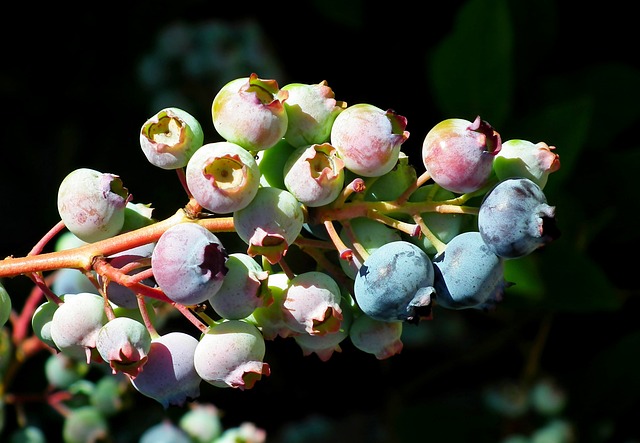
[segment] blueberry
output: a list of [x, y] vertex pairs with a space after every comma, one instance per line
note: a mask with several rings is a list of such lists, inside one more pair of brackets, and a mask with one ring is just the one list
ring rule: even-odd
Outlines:
[[435, 256], [433, 260], [435, 274], [434, 283], [436, 294], [436, 303], [444, 308], [457, 309], [474, 308], [483, 310], [491, 308], [502, 299], [505, 287], [503, 259], [498, 256], [486, 245], [477, 231], [460, 233], [447, 244], [445, 250]]
[[390, 242], [378, 248], [366, 259], [356, 275], [354, 289], [354, 295], [359, 306], [366, 314], [375, 319], [383, 321], [400, 321], [417, 322], [421, 319], [431, 317], [431, 300], [433, 292], [434, 271], [432, 262], [425, 252], [414, 244], [402, 240]]
[[545, 195], [539, 186], [531, 180], [526, 178], [511, 178], [498, 183], [484, 198], [481, 204], [478, 216], [478, 228], [483, 240], [494, 253], [506, 259], [518, 258], [526, 255], [556, 239], [560, 235], [555, 220], [555, 207], [548, 205]]

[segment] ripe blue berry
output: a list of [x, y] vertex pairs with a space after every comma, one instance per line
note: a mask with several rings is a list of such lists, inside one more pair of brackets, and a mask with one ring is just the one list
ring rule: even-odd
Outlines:
[[497, 184], [484, 198], [481, 204], [478, 216], [478, 229], [486, 245], [496, 254], [506, 259], [510, 259], [522, 257], [551, 242], [560, 235], [555, 220], [555, 208], [547, 204], [546, 196], [538, 185], [530, 179], [518, 177], [507, 179]]
[[414, 244], [401, 240], [388, 243], [378, 248], [366, 259], [356, 275], [354, 290], [355, 299], [364, 313], [377, 320], [390, 322], [405, 321], [417, 323], [422, 319], [431, 318], [431, 300], [433, 295], [434, 269], [430, 259], [424, 251]]
[[504, 280], [504, 266], [503, 259], [496, 255], [484, 242], [479, 232], [475, 231], [470, 231], [459, 234], [446, 245], [446, 249], [434, 257], [433, 262], [435, 273], [434, 285], [436, 292], [436, 301], [439, 306], [452, 309], [461, 309], [472, 308], [486, 310], [494, 307], [496, 303], [502, 300], [506, 284]]

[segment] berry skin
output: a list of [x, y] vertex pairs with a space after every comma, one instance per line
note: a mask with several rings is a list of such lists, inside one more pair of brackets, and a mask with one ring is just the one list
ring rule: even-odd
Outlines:
[[336, 331], [331, 333], [327, 333], [323, 335], [311, 334], [306, 333], [293, 335], [293, 338], [302, 350], [304, 356], [308, 356], [315, 353], [321, 361], [328, 361], [335, 352], [342, 352], [340, 344], [348, 337], [353, 317], [354, 303], [350, 296], [341, 298], [340, 306], [342, 313], [342, 320], [340, 324], [340, 328]]
[[228, 255], [217, 236], [198, 224], [186, 222], [172, 226], [163, 233], [158, 240], [151, 256], [151, 262], [155, 279], [157, 283], [167, 297], [176, 302], [186, 305], [195, 305], [205, 301], [216, 293], [221, 286], [227, 271], [225, 264]]
[[145, 325], [138, 321], [127, 317], [117, 317], [107, 322], [100, 330], [96, 339], [96, 348], [103, 360], [109, 363], [113, 373], [124, 372], [134, 379], [142, 369], [147, 360], [147, 355], [151, 345], [151, 336]]
[[434, 285], [436, 293], [435, 301], [438, 305], [450, 309], [462, 309], [473, 308], [483, 310], [491, 309], [503, 298], [504, 290], [507, 285], [504, 280], [504, 261], [491, 250], [484, 242], [479, 232], [475, 231], [470, 231], [459, 234], [446, 245], [446, 249], [434, 257], [433, 262], [435, 273]]
[[344, 183], [344, 163], [338, 156], [336, 148], [327, 143], [299, 147], [289, 157], [283, 168], [284, 176], [284, 183], [287, 190], [302, 203], [309, 207], [316, 207], [328, 204], [335, 200], [342, 190]]
[[193, 153], [202, 146], [204, 137], [203, 131], [198, 121], [189, 113], [179, 108], [171, 107], [163, 109], [147, 120], [142, 126], [139, 137], [142, 150], [148, 161], [155, 166], [167, 170], [171, 170], [184, 167]]
[[281, 88], [288, 93], [288, 97], [284, 103], [288, 118], [288, 127], [284, 136], [285, 140], [293, 146], [298, 147], [324, 143], [329, 141], [332, 126], [338, 114], [346, 108], [346, 102], [335, 101], [335, 94], [326, 81], [315, 84], [290, 83]]
[[497, 177], [500, 181], [514, 177], [522, 177], [527, 178], [533, 181], [543, 190], [548, 180], [549, 174], [556, 171], [560, 168], [560, 162], [559, 155], [554, 152], [555, 147], [542, 142], [536, 144], [523, 140], [516, 139], [506, 141], [502, 144], [502, 148], [495, 158], [493, 167]]
[[200, 385], [202, 380], [195, 370], [194, 363], [194, 355], [198, 340], [191, 335], [181, 332], [170, 332], [152, 340], [147, 360], [141, 372], [134, 378], [130, 378], [131, 383], [136, 390], [146, 396], [154, 399], [161, 403], [165, 409], [171, 405], [182, 406], [188, 401], [200, 396]]
[[422, 159], [427, 171], [435, 183], [454, 193], [466, 193], [476, 191], [486, 184], [492, 172], [494, 158], [501, 150], [501, 137], [489, 124], [478, 116], [474, 122], [462, 119], [455, 118], [444, 120], [434, 126], [425, 137], [422, 148]]
[[59, 214], [67, 229], [81, 240], [87, 242], [95, 242], [109, 238], [119, 233], [124, 224], [125, 212], [126, 205], [130, 197], [127, 189], [123, 187], [121, 179], [116, 175], [101, 172], [87, 168], [79, 168], [68, 174], [63, 180], [58, 190], [57, 205]]
[[285, 190], [271, 187], [261, 187], [252, 201], [248, 206], [233, 213], [233, 219], [235, 228], [238, 235], [243, 241], [249, 245], [247, 252], [250, 256], [262, 255], [272, 264], [277, 263], [286, 253], [289, 247], [301, 232], [304, 221], [304, 215], [301, 203], [289, 192]]
[[321, 335], [337, 332], [340, 328], [343, 317], [340, 305], [341, 295], [340, 288], [332, 277], [322, 272], [316, 271], [308, 271], [298, 275], [291, 279], [287, 288], [283, 304], [284, 313], [283, 317], [285, 322], [292, 331], [302, 334]]
[[100, 330], [107, 320], [104, 310], [104, 299], [99, 295], [91, 293], [80, 293], [76, 294], [65, 294], [64, 302], [56, 308], [51, 319], [50, 332], [51, 338], [60, 351], [73, 358], [90, 362], [92, 357], [92, 350], [95, 350], [97, 336]]
[[349, 332], [351, 341], [355, 347], [362, 351], [373, 355], [379, 360], [383, 360], [400, 353], [404, 346], [401, 340], [403, 328], [403, 322], [390, 322], [377, 320], [367, 315], [359, 315], [354, 319]]
[[400, 240], [388, 243], [375, 250], [364, 262], [357, 273], [354, 286], [354, 294], [358, 305], [365, 314], [377, 320], [390, 322], [405, 321], [416, 323], [420, 320], [431, 318], [431, 301], [433, 294], [434, 269], [430, 259], [419, 247], [409, 242]]
[[273, 146], [284, 137], [288, 124], [288, 117], [283, 103], [288, 98], [288, 92], [280, 89], [276, 81], [261, 79], [254, 73], [248, 77], [236, 79], [224, 85], [214, 98], [212, 105], [212, 117], [214, 126], [219, 135], [227, 141], [238, 144], [249, 151], [258, 151], [267, 149]]
[[405, 130], [407, 123], [406, 118], [397, 114], [392, 110], [385, 111], [367, 103], [362, 103], [347, 107], [335, 119], [331, 132], [330, 142], [337, 150], [347, 169], [356, 174], [366, 177], [371, 177], [384, 175], [394, 167], [398, 159], [401, 146], [409, 137], [409, 132]]
[[228, 270], [221, 287], [208, 301], [217, 314], [226, 319], [241, 319], [251, 315], [256, 308], [267, 306], [273, 301], [267, 287], [268, 272], [264, 271], [255, 259], [244, 253], [231, 253], [225, 263]]
[[263, 362], [266, 349], [264, 339], [257, 328], [252, 324], [238, 320], [228, 320], [213, 326], [201, 337], [194, 354], [194, 360], [196, 371], [203, 380], [215, 386], [224, 388], [251, 389], [263, 375], [268, 376], [270, 372], [269, 364]]
[[266, 187], [270, 186], [282, 189], [286, 189], [284, 181], [284, 166], [288, 159], [295, 149], [293, 146], [288, 143], [285, 139], [281, 139], [277, 144], [266, 150], [256, 152], [256, 160], [261, 174], [260, 179], [260, 184]]
[[508, 259], [523, 257], [555, 240], [559, 235], [555, 220], [555, 207], [549, 206], [542, 190], [535, 182], [526, 178], [511, 178], [498, 183], [490, 192], [486, 194], [481, 204], [478, 216], [478, 230], [487, 246], [498, 256]]
[[186, 177], [187, 187], [197, 202], [206, 209], [215, 213], [222, 214], [230, 213], [243, 208], [254, 198], [260, 184], [260, 171], [254, 157], [246, 150], [237, 144], [228, 142], [216, 142], [206, 144], [196, 151], [189, 161], [186, 168]]

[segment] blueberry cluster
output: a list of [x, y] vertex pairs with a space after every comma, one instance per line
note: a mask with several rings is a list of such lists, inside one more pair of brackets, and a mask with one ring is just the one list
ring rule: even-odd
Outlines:
[[[26, 258], [13, 267], [12, 274], [56, 270], [52, 284], [41, 282], [46, 298], [32, 316], [32, 329], [43, 343], [75, 361], [105, 363], [114, 374], [123, 374], [134, 389], [168, 407], [199, 398], [201, 381], [220, 388], [249, 389], [271, 372], [266, 356], [266, 343], [280, 337], [295, 340], [304, 356], [314, 354], [326, 362], [348, 338], [356, 348], [383, 360], [402, 352], [401, 331], [405, 324], [434, 319], [433, 308], [495, 310], [511, 283], [504, 280], [504, 261], [524, 257], [558, 238], [554, 207], [548, 204], [543, 190], [549, 175], [559, 168], [559, 157], [548, 144], [516, 140], [503, 142], [499, 133], [485, 120], [446, 119], [432, 127], [422, 143], [423, 172], [419, 172], [401, 149], [410, 136], [405, 116], [367, 103], [351, 104], [337, 100], [328, 83], [284, 85], [254, 74], [228, 82], [212, 99], [212, 124], [224, 141], [206, 143], [200, 122], [180, 108], [164, 108], [143, 123], [139, 135], [141, 150], [151, 165], [176, 172], [188, 202], [166, 220], [154, 220], [149, 206], [135, 202], [119, 176], [88, 169], [73, 170], [59, 186], [58, 209], [63, 225], [78, 242], [69, 248], [59, 248], [51, 261]], [[170, 329], [165, 319], [169, 312], [182, 314], [194, 327], [194, 333]], [[306, 268], [287, 261], [293, 248], [309, 257], [315, 264]], [[7, 321], [11, 301], [0, 286], [0, 325]], [[222, 233], [236, 233], [239, 244], [223, 244]]]

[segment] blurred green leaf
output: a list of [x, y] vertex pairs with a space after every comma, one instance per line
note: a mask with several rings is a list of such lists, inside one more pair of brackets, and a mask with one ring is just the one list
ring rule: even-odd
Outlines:
[[[590, 149], [603, 150], [610, 146], [618, 135], [625, 130], [634, 127], [640, 117], [640, 89], [629, 85], [640, 85], [640, 70], [628, 65], [616, 64], [595, 64], [580, 71], [549, 78], [545, 83], [539, 99], [543, 102], [550, 103], [572, 97], [587, 96], [592, 100], [593, 122], [589, 127], [588, 138], [588, 145]], [[568, 125], [573, 125], [574, 119], [570, 114], [567, 119], [561, 121]]]
[[510, 113], [514, 81], [514, 70], [512, 61], [513, 39], [513, 31], [506, 0], [470, 0], [460, 8], [453, 31], [437, 46], [429, 57], [427, 69], [436, 103], [445, 116], [466, 118], [472, 120], [478, 115], [489, 122], [495, 127], [500, 127]]
[[343, 1], [339, 0], [314, 0], [313, 3], [318, 12], [327, 18], [339, 24], [353, 28], [361, 28], [364, 23], [364, 1], [362, 0]]
[[[551, 175], [545, 188], [545, 194], [552, 193], [574, 174], [576, 164], [587, 141], [593, 121], [594, 107], [593, 99], [588, 96], [581, 96], [563, 101], [554, 101], [549, 105], [533, 111], [514, 124], [510, 128], [510, 134], [517, 134], [514, 138], [524, 139], [536, 143], [542, 141], [555, 148], [554, 152], [559, 155], [561, 165], [560, 169]], [[512, 138], [501, 133], [503, 137], [503, 141]]]
[[546, 290], [545, 298], [541, 302], [543, 307], [553, 310], [576, 312], [612, 311], [621, 308], [623, 300], [615, 286], [610, 282], [601, 267], [596, 264], [589, 256], [575, 249], [575, 245], [570, 242], [557, 241], [546, 250], [539, 251], [540, 257], [540, 271], [544, 278]]

